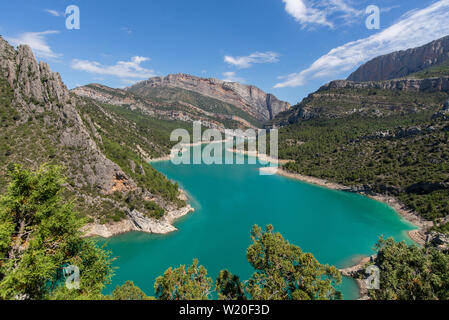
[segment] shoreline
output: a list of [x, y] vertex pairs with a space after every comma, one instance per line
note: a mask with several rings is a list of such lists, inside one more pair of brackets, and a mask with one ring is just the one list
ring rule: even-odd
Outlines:
[[416, 213], [406, 208], [399, 200], [392, 196], [377, 194], [368, 194], [365, 192], [355, 192], [349, 187], [323, 179], [318, 178], [295, 173], [292, 173], [280, 168], [260, 168], [261, 171], [270, 171], [278, 175], [311, 184], [330, 189], [339, 191], [343, 191], [357, 193], [377, 201], [384, 203], [390, 207], [406, 221], [418, 228], [408, 232], [409, 237], [415, 242], [421, 245], [425, 244], [425, 238], [424, 234], [428, 228], [432, 227], [433, 223], [425, 220]]
[[[179, 208], [172, 208], [166, 212], [164, 216], [159, 220], [146, 217], [141, 213], [137, 211], [133, 211], [128, 213], [126, 218], [118, 222], [106, 223], [108, 224], [91, 223], [84, 226], [81, 230], [83, 233], [83, 237], [98, 237], [106, 239], [130, 232], [135, 231], [151, 234], [168, 234], [178, 230], [173, 224], [179, 219], [196, 211], [189, 203], [185, 207]], [[187, 194], [181, 188], [179, 198], [186, 201], [188, 200]]]
[[357, 278], [357, 274], [358, 276], [362, 270], [363, 271], [366, 265], [374, 260], [376, 256], [374, 255], [375, 256], [370, 256], [362, 257], [359, 262], [355, 265], [350, 267], [339, 269], [340, 272], [343, 276], [353, 278], [357, 284], [358, 288], [359, 288], [360, 296], [358, 300], [369, 300], [368, 292], [368, 288], [367, 287], [366, 282], [361, 279]]
[[[333, 190], [350, 192], [360, 194], [369, 198], [385, 204], [391, 208], [403, 219], [418, 229], [408, 231], [408, 235], [411, 240], [419, 245], [423, 245], [427, 242], [425, 234], [430, 227], [433, 226], [433, 223], [425, 220], [416, 213], [408, 209], [395, 197], [379, 194], [369, 194], [365, 192], [355, 191], [349, 187], [323, 179], [290, 172], [278, 167], [263, 167], [258, 170], [270, 172], [277, 175]], [[365, 281], [356, 277], [364, 269], [365, 265], [374, 260], [375, 256], [366, 256], [361, 258], [357, 264], [346, 268], [339, 269], [342, 275], [354, 279], [359, 287], [360, 296], [359, 300], [365, 300], [369, 299], [368, 292]], [[227, 149], [226, 151], [245, 155], [258, 158], [262, 161], [269, 163], [285, 164], [293, 160], [284, 160], [274, 159], [266, 155], [260, 155], [256, 152], [251, 152], [244, 150]], [[171, 155], [163, 157], [149, 160], [149, 162], [167, 161], [171, 160]], [[201, 142], [194, 144], [184, 145], [187, 146], [201, 145], [213, 142]], [[215, 142], [217, 143], [222, 143], [227, 141], [225, 140]], [[189, 213], [190, 211], [185, 214], [175, 219], [177, 219]], [[184, 190], [182, 193], [185, 196]]]
[[256, 151], [252, 151], [232, 149], [228, 148], [226, 151], [236, 154], [246, 155], [249, 157], [254, 157], [259, 159], [259, 161], [267, 162], [268, 163], [285, 164], [292, 161], [289, 160], [285, 160], [277, 159], [271, 157], [266, 154], [260, 154]]
[[[225, 140], [211, 141], [202, 141], [194, 143], [184, 144], [182, 144], [182, 148], [199, 146], [207, 144], [224, 143], [228, 141], [228, 139], [223, 139]], [[158, 162], [168, 161], [172, 160], [173, 156], [173, 155], [172, 151], [169, 155], [162, 156], [162, 157], [147, 159], [147, 162], [151, 163]], [[179, 150], [184, 152], [183, 149]]]

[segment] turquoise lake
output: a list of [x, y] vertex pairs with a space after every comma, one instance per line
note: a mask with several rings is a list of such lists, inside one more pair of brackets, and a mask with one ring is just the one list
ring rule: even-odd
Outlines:
[[[228, 269], [246, 280], [253, 272], [246, 258], [246, 250], [250, 243], [250, 232], [253, 225], [265, 226], [271, 223], [290, 243], [300, 246], [304, 251], [313, 253], [320, 263], [332, 264], [340, 268], [352, 265], [362, 256], [373, 254], [372, 248], [380, 236], [393, 237], [399, 241], [412, 242], [406, 233], [415, 227], [404, 220], [392, 209], [384, 204], [356, 194], [330, 190], [280, 176], [263, 176], [259, 174], [260, 165], [175, 165], [167, 161], [152, 164], [155, 168], [180, 185], [188, 194], [195, 212], [177, 221], [175, 225], [179, 231], [166, 235], [154, 235], [135, 232], [121, 235], [104, 241], [115, 258], [114, 266], [118, 268], [112, 284], [105, 290], [108, 294], [117, 286], [130, 279], [149, 295], [153, 295], [155, 279], [171, 266], [176, 267], [182, 264], [191, 264], [193, 258], [198, 258], [200, 263], [206, 267], [210, 276], [215, 279], [221, 269]], [[355, 281], [346, 277], [341, 287], [345, 299], [357, 299], [359, 293]]]

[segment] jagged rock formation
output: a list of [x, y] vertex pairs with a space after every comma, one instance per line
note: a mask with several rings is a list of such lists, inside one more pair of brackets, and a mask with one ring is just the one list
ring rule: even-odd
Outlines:
[[[105, 157], [91, 140], [87, 131], [75, 107], [76, 101], [71, 98], [68, 90], [63, 83], [59, 74], [50, 72], [49, 65], [43, 62], [37, 63], [31, 50], [28, 46], [19, 46], [16, 52], [6, 41], [0, 39], [0, 50], [3, 54], [0, 63], [1, 74], [8, 82], [10, 86], [14, 91], [14, 100], [23, 121], [33, 115], [52, 111], [58, 120], [54, 125], [58, 128], [61, 146], [68, 148], [81, 148], [89, 151], [81, 174], [86, 174], [90, 183], [105, 192], [113, 188], [113, 178], [125, 176], [120, 168]], [[93, 168], [94, 164], [99, 164], [99, 171]], [[73, 161], [81, 161], [74, 157]], [[72, 156], [77, 157], [76, 153]]]
[[[62, 81], [59, 74], [51, 72], [49, 66], [44, 62], [37, 63], [29, 46], [19, 46], [16, 50], [0, 37], [0, 191], [4, 190], [7, 179], [5, 175], [7, 163], [19, 163], [35, 169], [44, 163], [51, 163], [63, 166], [67, 181], [67, 197], [75, 199], [75, 206], [82, 216], [87, 217], [92, 224], [107, 230], [112, 230], [111, 235], [122, 232], [120, 226], [124, 226], [136, 215], [140, 215], [142, 222], [133, 229], [150, 232], [168, 232], [172, 230], [168, 226], [175, 216], [179, 216], [180, 211], [184, 214], [191, 211], [191, 207], [184, 207], [186, 202], [178, 200], [179, 192], [176, 186], [146, 163], [145, 155], [154, 154], [164, 154], [164, 147], [148, 139], [149, 135], [139, 136], [136, 124], [103, 107], [92, 100], [78, 97], [70, 93]], [[166, 213], [161, 217], [151, 217], [157, 210], [160, 215], [161, 210]], [[153, 228], [139, 228], [145, 223]]]
[[126, 89], [129, 91], [144, 96], [148, 96], [149, 89], [160, 88], [179, 88], [195, 92], [205, 96], [220, 100], [235, 106], [259, 120], [264, 121], [272, 119], [279, 113], [287, 110], [290, 106], [287, 102], [281, 101], [271, 94], [267, 94], [255, 86], [244, 85], [239, 83], [227, 82], [211, 78], [207, 79], [184, 74], [174, 74], [164, 77], [154, 77]]
[[449, 58], [449, 35], [421, 47], [393, 53], [378, 57], [370, 61], [363, 65], [357, 70], [349, 76], [347, 80], [360, 82], [363, 81], [379, 81], [400, 78], [444, 62]]

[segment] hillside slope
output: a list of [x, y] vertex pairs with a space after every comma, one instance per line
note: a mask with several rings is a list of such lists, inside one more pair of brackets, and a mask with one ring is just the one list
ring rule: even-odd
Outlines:
[[209, 79], [201, 78], [185, 74], [174, 74], [163, 77], [155, 77], [145, 81], [140, 82], [128, 88], [127, 91], [138, 94], [143, 97], [150, 97], [156, 95], [162, 95], [157, 92], [161, 89], [175, 88], [197, 93], [203, 96], [212, 98], [234, 106], [262, 122], [272, 119], [280, 112], [287, 110], [290, 106], [287, 102], [281, 101], [271, 94], [267, 94], [255, 86], [251, 86], [232, 82], [227, 82], [215, 79]]
[[142, 112], [148, 116], [157, 119], [172, 121], [179, 121], [188, 123], [201, 120], [204, 127], [220, 129], [234, 128], [260, 127], [261, 123], [251, 115], [230, 104], [189, 91], [177, 88], [170, 88], [150, 89], [143, 95], [120, 89], [111, 88], [98, 84], [91, 84], [86, 86], [76, 88], [71, 91], [78, 96], [90, 98], [102, 104], [118, 106]]
[[375, 58], [363, 65], [350, 75], [347, 80], [352, 81], [378, 81], [387, 80], [405, 77], [411, 74], [442, 63], [449, 58], [449, 36], [439, 39], [418, 48], [414, 48], [403, 51], [396, 52]]
[[86, 218], [94, 229], [90, 233], [105, 236], [131, 230], [140, 230], [150, 232], [166, 232], [174, 230], [170, 223], [175, 216], [187, 213], [190, 209], [180, 197], [178, 188], [150, 166], [145, 159], [150, 155], [164, 155], [168, 147], [151, 140], [151, 131], [148, 127], [148, 135], [139, 135], [138, 124], [117, 112], [97, 103], [90, 99], [81, 99], [69, 93], [58, 73], [52, 73], [46, 63], [37, 63], [29, 46], [20, 46], [16, 50], [0, 37], [0, 111], [1, 119], [0, 144], [0, 188], [4, 188], [7, 177], [7, 165], [13, 163], [20, 163], [27, 167], [37, 168], [44, 163], [54, 163], [64, 167], [67, 178], [67, 197], [73, 199], [80, 216]]

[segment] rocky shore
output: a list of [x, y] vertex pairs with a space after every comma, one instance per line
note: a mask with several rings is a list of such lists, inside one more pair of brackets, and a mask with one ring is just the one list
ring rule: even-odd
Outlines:
[[374, 261], [375, 257], [376, 256], [372, 256], [370, 257], [365, 257], [360, 260], [360, 262], [355, 265], [354, 266], [342, 269], [339, 270], [343, 276], [349, 277], [353, 278], [356, 282], [359, 288], [360, 292], [360, 298], [357, 300], [369, 300], [367, 284], [364, 280], [359, 278], [360, 275], [364, 274], [366, 268], [368, 264]]
[[88, 224], [82, 229], [85, 237], [93, 237], [110, 238], [120, 234], [135, 231], [157, 234], [167, 234], [175, 231], [178, 229], [172, 225], [176, 220], [194, 211], [195, 210], [189, 205], [186, 207], [168, 212], [162, 219], [158, 220], [145, 217], [143, 214], [135, 210], [127, 213], [127, 218], [118, 222], [103, 224]]
[[[195, 211], [191, 204], [179, 209], [175, 208], [168, 209], [166, 213], [160, 220], [149, 218], [140, 212], [136, 210], [126, 212], [126, 218], [118, 222], [104, 224], [92, 223], [88, 224], [81, 229], [85, 237], [93, 237], [110, 238], [120, 234], [135, 231], [157, 234], [167, 234], [178, 230], [173, 225], [175, 221]], [[180, 199], [187, 200], [187, 196], [183, 190], [181, 190]]]

